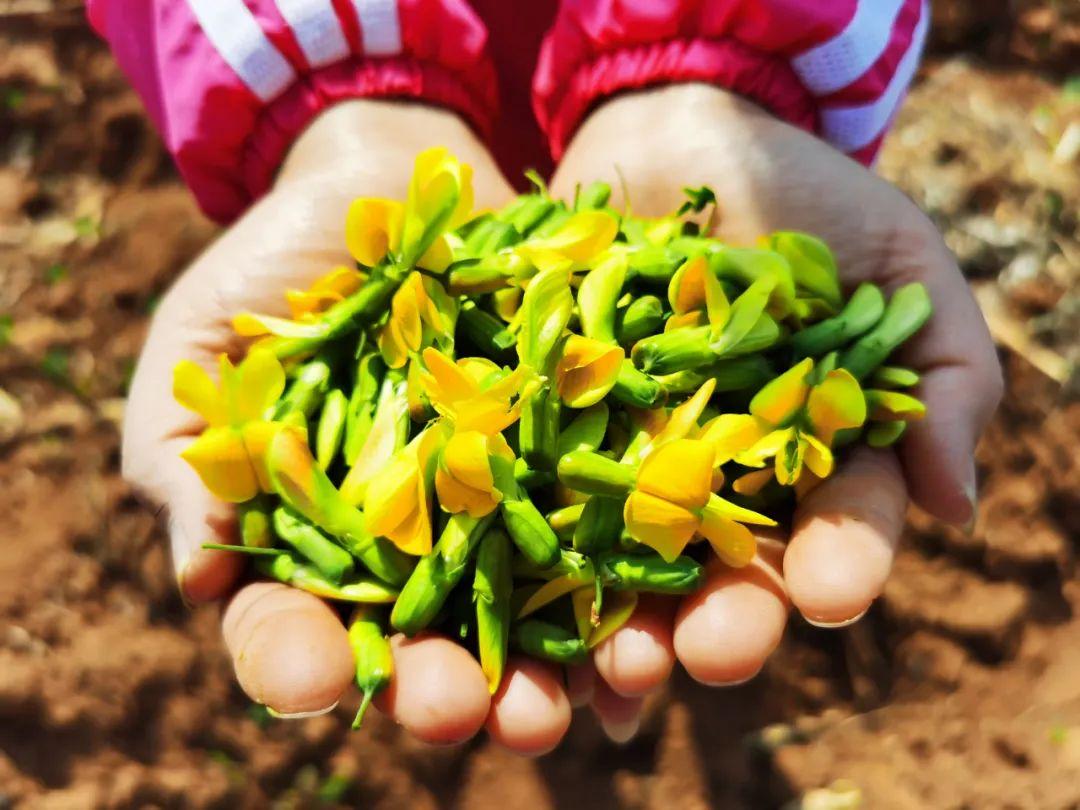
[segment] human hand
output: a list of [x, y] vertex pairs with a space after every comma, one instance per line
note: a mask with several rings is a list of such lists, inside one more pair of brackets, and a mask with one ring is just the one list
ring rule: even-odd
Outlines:
[[936, 517], [963, 526], [975, 517], [974, 445], [1002, 395], [1001, 371], [985, 323], [956, 264], [931, 222], [897, 189], [811, 135], [783, 123], [747, 101], [715, 87], [687, 83], [618, 97], [596, 110], [577, 132], [552, 181], [553, 195], [570, 198], [577, 183], [605, 180], [614, 188], [613, 205], [644, 216], [669, 214], [684, 200], [683, 186], [710, 185], [719, 200], [718, 236], [735, 244], [751, 244], [761, 235], [780, 229], [802, 230], [823, 238], [835, 252], [843, 281], [849, 289], [869, 279], [890, 290], [913, 280], [926, 284], [936, 309], [932, 319], [905, 348], [900, 361], [922, 373], [919, 395], [928, 408], [926, 419], [912, 424], [896, 452], [861, 449], [799, 506], [789, 543], [776, 536], [760, 538], [758, 559], [737, 571], [715, 562], [703, 589], [678, 604], [660, 600], [643, 605], [628, 624], [595, 650], [593, 671], [577, 672], [571, 680], [572, 698], [583, 701], [595, 689], [594, 707], [614, 737], [626, 737], [635, 731], [641, 696], [665, 682], [677, 658], [695, 679], [710, 684], [734, 684], [754, 676], [779, 642], [791, 603], [815, 625], [840, 626], [858, 619], [885, 587], [909, 497]]
[[[473, 167], [476, 206], [500, 206], [514, 195], [486, 151], [456, 115], [426, 107], [396, 102], [358, 101], [339, 105], [322, 114], [294, 144], [272, 191], [210, 246], [177, 281], [157, 309], [132, 385], [124, 427], [123, 462], [125, 476], [167, 510], [172, 553], [182, 593], [191, 604], [229, 597], [244, 564], [241, 555], [200, 548], [204, 542], [231, 542], [237, 537], [233, 508], [215, 499], [179, 454], [203, 426], [171, 396], [172, 368], [184, 358], [212, 368], [219, 353], [240, 348], [231, 327], [232, 315], [245, 310], [285, 315], [283, 294], [287, 288], [305, 288], [335, 265], [350, 262], [342, 232], [348, 205], [357, 196], [405, 197], [415, 155], [429, 146], [442, 145]], [[394, 638], [395, 678], [375, 704], [423, 741], [452, 743], [474, 735], [487, 721], [493, 738], [516, 750], [533, 752], [553, 747], [568, 726], [571, 712], [557, 672], [542, 663], [510, 659], [501, 691], [491, 699], [482, 670], [466, 649], [446, 639], [428, 635], [410, 640]], [[252, 698], [287, 716], [317, 713], [333, 707], [354, 678], [354, 663], [345, 629], [335, 612], [313, 595], [277, 583], [248, 584], [233, 595], [224, 615], [223, 632], [241, 685]]]

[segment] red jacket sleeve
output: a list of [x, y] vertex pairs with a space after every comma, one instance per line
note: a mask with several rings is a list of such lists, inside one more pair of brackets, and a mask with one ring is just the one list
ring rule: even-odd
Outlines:
[[464, 0], [89, 0], [91, 23], [108, 41], [120, 65], [142, 97], [170, 152], [205, 212], [219, 221], [230, 221], [267, 190], [289, 144], [320, 110], [340, 100], [361, 97], [402, 97], [426, 100], [458, 111], [484, 135], [490, 130], [497, 102], [495, 75], [488, 53], [486, 29]]
[[553, 26], [543, 44], [533, 86], [534, 109], [557, 160], [585, 115], [594, 105], [616, 92], [670, 82], [699, 81], [717, 84], [748, 97], [795, 125], [814, 132], [856, 159], [870, 164], [916, 70], [930, 15], [926, 0], [563, 0]]

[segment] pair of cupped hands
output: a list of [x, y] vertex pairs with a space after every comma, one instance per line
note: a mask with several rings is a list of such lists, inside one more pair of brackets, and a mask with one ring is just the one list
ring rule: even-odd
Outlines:
[[[393, 638], [395, 677], [375, 705], [420, 739], [440, 743], [462, 742], [485, 727], [494, 741], [521, 754], [539, 754], [554, 748], [569, 728], [572, 707], [590, 705], [610, 738], [624, 742], [637, 731], [643, 698], [666, 682], [677, 660], [697, 681], [716, 686], [738, 684], [756, 675], [779, 642], [792, 607], [817, 626], [841, 626], [857, 620], [881, 592], [890, 570], [909, 498], [937, 517], [962, 526], [973, 522], [976, 505], [975, 442], [1002, 395], [1000, 368], [984, 322], [955, 263], [931, 222], [898, 190], [815, 138], [768, 115], [751, 103], [713, 87], [688, 83], [618, 97], [593, 112], [577, 133], [550, 185], [553, 195], [571, 199], [576, 185], [602, 179], [613, 186], [616, 208], [629, 201], [636, 215], [664, 215], [679, 207], [684, 185], [709, 185], [719, 198], [718, 236], [737, 245], [778, 229], [800, 229], [825, 239], [835, 252], [847, 288], [870, 279], [889, 289], [917, 279], [929, 288], [935, 316], [906, 349], [901, 361], [922, 373], [920, 391], [929, 415], [912, 426], [897, 451], [861, 449], [799, 506], [790, 537], [761, 533], [757, 558], [743, 570], [711, 563], [704, 586], [690, 597], [644, 599], [629, 622], [594, 650], [591, 663], [565, 672], [536, 660], [511, 657], [501, 687], [493, 697], [472, 654], [452, 641], [433, 635]], [[167, 509], [173, 558], [183, 595], [190, 604], [229, 599], [223, 618], [224, 637], [244, 691], [282, 715], [304, 715], [329, 710], [350, 687], [354, 663], [342, 622], [319, 598], [280, 584], [258, 582], [236, 589], [244, 557], [200, 548], [204, 542], [231, 542], [237, 534], [232, 509], [214, 499], [178, 454], [202, 426], [171, 398], [171, 369], [184, 358], [212, 367], [219, 352], [238, 348], [229, 320], [241, 310], [283, 314], [285, 289], [304, 288], [334, 265], [348, 262], [343, 227], [347, 205], [356, 196], [403, 198], [416, 152], [440, 144], [474, 167], [476, 207], [501, 206], [515, 194], [484, 146], [456, 115], [417, 104], [365, 100], [343, 103], [324, 112], [293, 145], [272, 190], [202, 254], [174, 285], [157, 310], [132, 386], [124, 434], [123, 460], [125, 476]]]

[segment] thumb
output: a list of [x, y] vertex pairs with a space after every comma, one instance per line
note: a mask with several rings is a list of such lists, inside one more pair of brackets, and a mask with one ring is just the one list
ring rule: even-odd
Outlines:
[[122, 461], [124, 478], [160, 508], [166, 524], [177, 578], [184, 598], [192, 603], [216, 600], [228, 593], [244, 565], [238, 554], [202, 549], [204, 542], [233, 543], [237, 535], [234, 507], [212, 496], [195, 472], [179, 455], [201, 429], [201, 422], [172, 399], [171, 370], [185, 355], [208, 367], [213, 361], [212, 341], [207, 337], [194, 341], [172, 325], [174, 318], [162, 318], [159, 310], [132, 381], [124, 419]]

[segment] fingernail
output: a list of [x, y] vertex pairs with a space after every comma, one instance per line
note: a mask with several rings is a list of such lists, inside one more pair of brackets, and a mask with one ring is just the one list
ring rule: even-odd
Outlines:
[[971, 459], [970, 464], [962, 484], [964, 494], [970, 505], [971, 511], [971, 516], [963, 528], [969, 535], [973, 533], [978, 510], [978, 495], [977, 474], [974, 459]]
[[810, 624], [815, 627], [823, 629], [836, 629], [845, 627], [854, 624], [864, 617], [869, 610], [869, 606], [851, 618], [835, 622], [826, 622], [812, 619], [804, 615], [804, 619]]
[[339, 705], [339, 701], [335, 701], [333, 704], [323, 709], [305, 712], [285, 713], [280, 713], [268, 706], [266, 707], [268, 714], [278, 719], [291, 720], [302, 719], [321, 716], [330, 713]]
[[192, 607], [192, 603], [187, 597], [184, 586], [184, 579], [191, 557], [190, 546], [187, 541], [187, 537], [177, 521], [170, 515], [168, 522], [168, 532], [170, 539], [172, 562], [173, 562], [177, 585], [182, 599], [187, 607]]
[[629, 720], [615, 722], [601, 719], [601, 725], [605, 733], [611, 741], [617, 744], [624, 744], [630, 741], [637, 733], [640, 727], [640, 719], [636, 717]]
[[751, 675], [745, 678], [729, 681], [711, 681], [705, 684], [712, 688], [728, 688], [743, 685], [751, 681], [760, 673], [760, 669]]
[[183, 569], [177, 569], [176, 577], [178, 592], [182, 602], [186, 608], [190, 610], [194, 608], [194, 604], [187, 595], [184, 583], [184, 577], [186, 570], [186, 564]]

